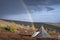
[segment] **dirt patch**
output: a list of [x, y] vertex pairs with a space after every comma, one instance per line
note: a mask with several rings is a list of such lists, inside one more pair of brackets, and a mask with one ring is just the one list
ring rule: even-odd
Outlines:
[[31, 35], [26, 35], [21, 33], [19, 34], [7, 31], [0, 31], [0, 40], [58, 40], [54, 38], [32, 38]]

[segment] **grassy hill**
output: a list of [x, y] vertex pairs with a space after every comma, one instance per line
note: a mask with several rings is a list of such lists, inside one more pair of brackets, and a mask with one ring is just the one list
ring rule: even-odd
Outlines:
[[[6, 20], [6, 19], [0, 19], [0, 25], [3, 24], [3, 27], [6, 26], [5, 24], [6, 24], [10, 26], [7, 26], [7, 28], [5, 28], [6, 30], [3, 29], [3, 30], [0, 29], [0, 39], [4, 40], [5, 39], [5, 40], [8, 40], [11, 39], [11, 40], [48, 40], [51, 39], [52, 40], [53, 39], [53, 40], [57, 40], [55, 38], [57, 38], [58, 32], [60, 33], [60, 27], [58, 26], [60, 23], [56, 23], [56, 24], [58, 24], [58, 25], [55, 25], [55, 22], [54, 25], [51, 23], [34, 22], [34, 26], [35, 26], [35, 28], [41, 29], [40, 28], [43, 24], [44, 28], [53, 29], [53, 31], [50, 30], [48, 30], [48, 32], [51, 36], [54, 37], [54, 38], [45, 38], [45, 39], [44, 38], [34, 38], [30, 36], [32, 35], [32, 32], [34, 32], [34, 30], [32, 29], [32, 22], [25, 22], [25, 21]], [[16, 30], [16, 29], [14, 29], [14, 28], [17, 28], [17, 31], [16, 32], [10, 32], [12, 29], [14, 29], [13, 31]], [[27, 30], [25, 28], [29, 28]], [[24, 28], [21, 28], [21, 27], [24, 27]], [[14, 28], [12, 28], [13, 26]], [[52, 33], [53, 35], [51, 35]], [[7, 31], [7, 30], [9, 30]], [[27, 26], [28, 26], [28, 27]], [[11, 27], [11, 28], [10, 27]], [[55, 31], [56, 30], [56, 31]]]
[[[50, 23], [44, 22], [46, 23], [40, 22], [34, 22], [34, 24], [36, 28], [40, 28], [42, 25], [46, 28], [53, 29], [57, 29], [55, 30], [60, 31], [60, 23]], [[31, 27], [32, 26], [32, 22], [30, 22], [20, 21], [12, 20], [0, 19], [1, 20], [3, 20], [9, 22], [15, 22], [17, 24], [23, 25], [22, 24], [26, 26], [27, 25], [29, 25]]]

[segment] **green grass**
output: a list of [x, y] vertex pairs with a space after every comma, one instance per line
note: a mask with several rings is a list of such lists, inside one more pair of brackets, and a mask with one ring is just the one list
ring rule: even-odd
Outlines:
[[4, 27], [0, 27], [0, 29], [3, 29], [11, 32], [15, 32], [16, 30], [16, 28], [11, 26], [2, 26]]

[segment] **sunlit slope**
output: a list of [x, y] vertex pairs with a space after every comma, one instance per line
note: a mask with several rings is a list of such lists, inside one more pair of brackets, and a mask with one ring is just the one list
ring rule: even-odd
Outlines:
[[[60, 30], [60, 26], [59, 28], [60, 24], [60, 23], [53, 23], [43, 22], [45, 23], [41, 22], [34, 22], [34, 26], [37, 28], [40, 28], [42, 24], [45, 28], [54, 29], [58, 31]], [[9, 22], [14, 22], [17, 26], [18, 24], [21, 25], [26, 25], [24, 26], [30, 25], [28, 26], [32, 27], [32, 22], [26, 22], [28, 21], [24, 22], [26, 21], [20, 21], [12, 20], [0, 19], [1, 20], [3, 20]]]

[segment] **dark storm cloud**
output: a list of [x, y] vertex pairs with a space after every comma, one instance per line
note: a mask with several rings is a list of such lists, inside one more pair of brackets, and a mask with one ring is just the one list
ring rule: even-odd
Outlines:
[[45, 7], [47, 8], [47, 12], [48, 11], [54, 10], [54, 8], [49, 7]]
[[[35, 11], [41, 11], [45, 9], [48, 11], [54, 10], [54, 8], [51, 8], [51, 7], [47, 7], [51, 5], [60, 4], [60, 0], [57, 0], [57, 1], [56, 0], [24, 0], [24, 2], [26, 5], [30, 7], [30, 6], [33, 6], [32, 10], [35, 10]], [[38, 7], [38, 6], [40, 6]], [[44, 6], [44, 7], [43, 7]], [[30, 9], [31, 9], [31, 8]], [[44, 8], [44, 9], [43, 8]]]
[[[22, 8], [22, 3], [21, 5], [20, 0], [0, 0], [0, 17], [3, 16], [12, 15], [16, 14], [20, 14], [20, 12], [23, 12], [24, 13], [25, 12], [23, 6]], [[22, 11], [22, 10], [23, 10], [24, 11]]]
[[24, 0], [24, 2], [28, 5], [35, 5], [33, 6], [38, 5], [51, 5], [60, 4], [60, 0]]
[[45, 11], [49, 11], [56, 10], [54, 8], [46, 6], [47, 7], [43, 7], [39, 6], [41, 7], [36, 6], [32, 6], [32, 8], [30, 5], [30, 9], [29, 7], [30, 11], [34, 11], [32, 10], [36, 11], [34, 12], [39, 11], [37, 12], [42, 11], [45, 9]]

